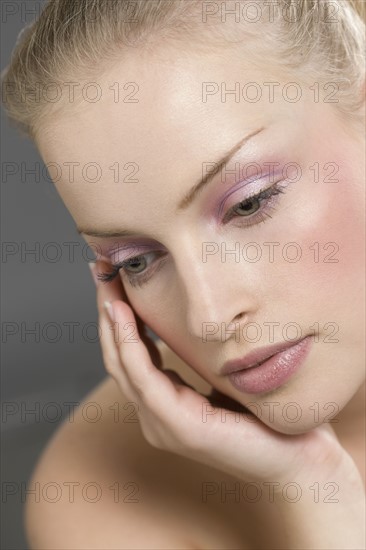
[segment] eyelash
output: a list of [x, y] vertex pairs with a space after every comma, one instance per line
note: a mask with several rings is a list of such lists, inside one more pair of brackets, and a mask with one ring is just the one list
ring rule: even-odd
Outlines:
[[[245, 216], [235, 215], [235, 210], [242, 205], [258, 200], [259, 202], [259, 208], [250, 219], [260, 218], [257, 223], [265, 222], [267, 218], [271, 218], [268, 212], [270, 209], [274, 211], [275, 209], [272, 203], [279, 199], [272, 199], [277, 195], [284, 194], [288, 183], [279, 181], [270, 187], [250, 196], [236, 204], [228, 211], [224, 217], [223, 222], [227, 223], [235, 217], [245, 218]], [[116, 278], [121, 269], [124, 275], [129, 283], [131, 287], [142, 287], [151, 278], [150, 274], [131, 276], [124, 269], [130, 265], [137, 262], [151, 253], [130, 258], [112, 266], [112, 271], [99, 273], [97, 277], [101, 282], [106, 283], [110, 282]], [[159, 270], [165, 262], [163, 260], [155, 271]], [[253, 223], [245, 224], [240, 223], [240, 226], [246, 226], [253, 225]], [[260, 209], [262, 201], [266, 201], [263, 209]]]

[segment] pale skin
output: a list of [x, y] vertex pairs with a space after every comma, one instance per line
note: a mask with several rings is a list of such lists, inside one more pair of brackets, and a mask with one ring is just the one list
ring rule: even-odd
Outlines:
[[[202, 102], [202, 82], [235, 83], [234, 74], [245, 74], [244, 82], [286, 81], [283, 76], [251, 66], [234, 48], [221, 56], [191, 55], [165, 49], [157, 58], [137, 52], [104, 73], [99, 82], [105, 91], [115, 82], [138, 82], [140, 93], [138, 103], [113, 102], [113, 93], [66, 116], [62, 112], [39, 132], [38, 147], [45, 162], [99, 163], [104, 175], [96, 184], [80, 180], [81, 172], [74, 181], [57, 180], [56, 187], [87, 242], [100, 248], [96, 272], [107, 271], [112, 260], [106, 252], [110, 244], [131, 244], [130, 256], [145, 255], [150, 278], [141, 288], [131, 286], [125, 273], [107, 284], [98, 282], [97, 297], [104, 364], [115, 383], [94, 394], [112, 404], [117, 386], [121, 402], [136, 403], [142, 437], [131, 448], [153, 448], [174, 462], [181, 456], [182, 474], [192, 468], [192, 479], [204, 479], [204, 473], [239, 481], [276, 482], [281, 486], [295, 480], [304, 490], [315, 482], [338, 484], [338, 504], [314, 503], [311, 492], [292, 507], [276, 492], [277, 506], [243, 504], [240, 520], [251, 519], [235, 541], [222, 531], [220, 543], [223, 548], [237, 544], [250, 549], [254, 540], [257, 548], [364, 548], [365, 454], [364, 450], [365, 378], [364, 332], [364, 215], [365, 143], [361, 130], [336, 117], [333, 105], [314, 101], [313, 92], [303, 85], [303, 98], [297, 104], [285, 100], [280, 93], [272, 103], [265, 98], [257, 103], [221, 99], [220, 93]], [[253, 137], [225, 167], [232, 171], [236, 164], [278, 162], [280, 167], [291, 162], [301, 167], [301, 178], [290, 183], [263, 224], [238, 214], [224, 225], [212, 213], [229, 188], [237, 189], [223, 209], [223, 213], [247, 198], [246, 189], [234, 186], [239, 182], [232, 174], [224, 184], [218, 174], [185, 210], [176, 212], [177, 205], [202, 176], [202, 163], [216, 161], [241, 140], [253, 133]], [[303, 367], [281, 386], [268, 393], [248, 394], [236, 390], [219, 372], [226, 360], [244, 356], [250, 350], [284, 340], [282, 329], [288, 323], [297, 323], [306, 335], [317, 322], [318, 340], [314, 343]], [[302, 248], [301, 260], [293, 264], [278, 254], [271, 263], [266, 255], [262, 262], [234, 262], [231, 254], [223, 262], [219, 253], [202, 262], [202, 243], [226, 243], [230, 251], [236, 243], [256, 242], [263, 247], [268, 242], [295, 242]], [[237, 422], [234, 415], [211, 414], [204, 423], [201, 412], [211, 406], [202, 381], [222, 399], [222, 407], [255, 402], [260, 408], [261, 420]], [[229, 325], [255, 323], [263, 328], [262, 337], [254, 343], [218, 331], [208, 343], [201, 336], [206, 322]], [[114, 182], [110, 165], [134, 162], [140, 167], [137, 183]], [[108, 548], [156, 547], [129, 533], [128, 544], [116, 524]], [[302, 412], [300, 421], [290, 423], [278, 412], [271, 416], [267, 402], [277, 403], [277, 411], [294, 401]], [[86, 231], [119, 231], [128, 228], [135, 237], [94, 237]], [[323, 244], [336, 242], [338, 262], [325, 262]], [[192, 548], [213, 547], [208, 535], [192, 542]], [[136, 328], [137, 342], [127, 342], [126, 323]], [[219, 510], [232, 528], [232, 503]], [[336, 183], [327, 181], [329, 162], [337, 165]], [[147, 324], [161, 339], [157, 346], [143, 331]], [[62, 547], [84, 548], [76, 535]], [[339, 327], [337, 338], [329, 341], [329, 322]], [[265, 329], [270, 321], [278, 323], [273, 340]], [[175, 544], [187, 545], [183, 523]], [[320, 242], [320, 261], [315, 260], [312, 245]], [[190, 369], [198, 374], [202, 383], [189, 381]], [[321, 170], [317, 181], [311, 168], [317, 163]], [[141, 243], [150, 245], [145, 251], [132, 254]], [[104, 305], [105, 301], [112, 303], [113, 320]], [[178, 497], [175, 502], [177, 518], [182, 512]], [[111, 440], [118, 437], [117, 425], [112, 426]], [[101, 460], [98, 476], [109, 465]], [[61, 544], [48, 537], [47, 544]], [[320, 417], [313, 415], [316, 402]], [[262, 178], [265, 188], [273, 184]], [[261, 532], [267, 520], [268, 533]], [[156, 474], [160, 466], [152, 460]], [[127, 426], [118, 426], [126, 434]]]

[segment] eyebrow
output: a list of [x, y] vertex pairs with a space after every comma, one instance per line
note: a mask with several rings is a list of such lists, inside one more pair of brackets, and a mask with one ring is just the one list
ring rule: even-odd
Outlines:
[[[253, 137], [257, 135], [266, 128], [262, 127], [242, 139], [231, 149], [223, 156], [221, 160], [217, 161], [213, 170], [209, 171], [188, 193], [178, 204], [177, 211], [186, 210], [196, 197], [212, 180], [241, 148], [249, 142]], [[101, 238], [120, 237], [129, 237], [138, 235], [137, 231], [132, 231], [125, 229], [107, 230], [103, 231], [90, 228], [85, 228], [77, 227], [77, 233]]]

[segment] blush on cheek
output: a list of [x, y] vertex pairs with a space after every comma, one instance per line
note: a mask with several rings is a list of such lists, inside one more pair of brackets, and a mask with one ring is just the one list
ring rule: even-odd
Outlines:
[[358, 158], [356, 145], [347, 141], [341, 141], [342, 151], [339, 151], [339, 139], [336, 143], [337, 132], [333, 131], [329, 136], [317, 150], [311, 149], [305, 161], [305, 166], [317, 166], [321, 168], [316, 182], [314, 174], [304, 169], [304, 186], [300, 181], [298, 190], [299, 202], [294, 205], [293, 214], [294, 230], [290, 240], [297, 241], [301, 246], [303, 254], [301, 264], [306, 271], [308, 277], [329, 276], [331, 283], [335, 276], [345, 279], [350, 276], [347, 285], [352, 285], [352, 279], [358, 279], [362, 273], [365, 256], [365, 210], [364, 206], [365, 196], [365, 187], [362, 175], [362, 161]]
[[347, 185], [341, 185], [330, 192], [323, 218], [319, 223], [317, 230], [318, 236], [313, 235], [314, 241], [319, 241], [319, 260], [324, 270], [330, 273], [336, 273], [342, 279], [347, 278], [347, 283], [351, 291], [353, 280], [362, 275], [365, 255], [364, 241], [365, 237], [365, 218], [359, 190], [350, 183], [347, 190]]
[[[364, 337], [363, 329], [365, 281], [364, 272], [365, 258], [362, 224], [358, 215], [351, 216], [359, 208], [345, 195], [327, 201], [322, 218], [317, 220], [313, 229], [302, 235], [302, 249], [307, 252], [292, 272], [293, 278], [288, 290], [288, 303], [297, 303], [303, 315], [304, 328], [312, 327], [320, 332], [319, 351], [324, 345], [324, 360], [318, 355], [319, 364], [329, 365], [326, 359], [330, 353], [335, 351], [332, 373], [339, 367], [339, 361], [346, 365], [350, 355], [358, 349], [359, 343]], [[350, 215], [348, 222], [343, 210], [348, 211]], [[342, 353], [345, 354], [342, 362]]]

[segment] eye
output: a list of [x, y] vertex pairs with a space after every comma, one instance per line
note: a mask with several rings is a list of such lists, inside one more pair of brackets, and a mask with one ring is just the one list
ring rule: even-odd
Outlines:
[[146, 260], [146, 256], [142, 255], [142, 256], [135, 257], [125, 261], [124, 264], [125, 266], [129, 266], [129, 270], [133, 273], [138, 273], [142, 270], [143, 272], [144, 267], [141, 268], [141, 265], [147, 264]]
[[240, 209], [245, 213], [242, 215], [246, 216], [250, 215], [254, 213], [258, 210], [259, 210], [261, 203], [260, 199], [257, 197], [253, 197], [252, 199], [248, 199], [244, 201], [243, 201], [235, 208], [237, 212], [239, 208]]
[[278, 198], [275, 196], [285, 193], [288, 182], [276, 182], [273, 186], [272, 186], [246, 198], [229, 209], [229, 210], [224, 217], [223, 222], [225, 224], [235, 217], [240, 218], [248, 218], [244, 223], [240, 219], [240, 225], [250, 226], [262, 222], [268, 217], [270, 218], [269, 211], [271, 210], [275, 210], [274, 205], [278, 202]]
[[132, 287], [142, 287], [145, 282], [147, 282], [152, 275], [152, 272], [157, 272], [165, 261], [161, 261], [158, 266], [152, 269], [148, 269], [147, 266], [154, 262], [148, 262], [147, 259], [152, 256], [162, 256], [165, 254], [161, 252], [149, 252], [149, 253], [130, 258], [119, 263], [112, 264], [112, 270], [109, 272], [103, 272], [98, 274], [97, 277], [101, 282], [107, 283], [115, 279], [121, 270], [123, 276], [127, 278], [127, 280]]

